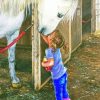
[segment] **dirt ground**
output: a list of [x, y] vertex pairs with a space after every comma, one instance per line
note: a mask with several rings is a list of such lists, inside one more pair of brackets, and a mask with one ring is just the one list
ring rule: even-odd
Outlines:
[[[68, 88], [71, 99], [72, 100], [100, 100], [100, 60], [100, 35], [83, 34], [83, 42], [81, 46], [72, 54], [71, 60], [67, 63], [68, 67], [67, 66], [68, 70], [67, 70], [69, 75], [68, 78]], [[31, 47], [26, 49], [20, 48], [18, 46], [16, 53], [17, 58], [16, 63], [16, 68], [17, 74], [20, 78], [22, 83], [22, 87], [18, 89], [13, 89], [11, 86], [8, 68], [8, 64], [7, 59], [4, 55], [0, 55], [0, 100], [55, 100], [54, 95], [54, 93], [51, 81], [46, 84], [44, 88], [39, 91], [34, 91], [31, 80]], [[24, 54], [22, 53], [25, 52]]]
[[72, 58], [68, 63], [69, 67], [68, 66], [69, 80], [69, 89], [72, 100], [100, 100], [100, 75], [99, 77], [100, 71], [100, 35], [89, 35], [85, 34], [83, 37], [83, 44], [73, 53]]

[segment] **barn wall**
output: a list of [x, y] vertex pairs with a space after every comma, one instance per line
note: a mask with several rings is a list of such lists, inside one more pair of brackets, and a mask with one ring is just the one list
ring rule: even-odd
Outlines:
[[93, 3], [95, 3], [96, 15], [96, 31], [100, 30], [100, 0], [95, 0], [95, 2]]
[[[18, 44], [23, 45], [31, 45], [32, 44], [31, 41], [32, 40], [31, 37], [31, 27], [21, 39], [18, 43]], [[28, 16], [25, 21], [24, 21], [22, 25], [21, 30], [20, 32], [25, 30], [30, 24], [31, 26], [31, 18], [32, 20], [31, 16]]]
[[91, 3], [91, 33], [94, 33], [96, 29], [96, 12], [95, 8], [96, 4], [95, 6], [95, 0], [92, 0]]
[[90, 33], [91, 31], [91, 16], [92, 18], [91, 13], [91, 4], [92, 0], [82, 0], [82, 20], [86, 22], [83, 22], [82, 27], [82, 31], [83, 35], [85, 33]]
[[77, 10], [75, 14], [74, 19], [71, 24], [71, 52], [72, 52], [79, 46], [82, 41], [82, 0], [79, 0], [79, 2]]
[[91, 7], [92, 5], [91, 13], [92, 11], [92, 17], [91, 22], [92, 30], [91, 28], [92, 31], [90, 32], [94, 33], [96, 30], [97, 32], [100, 31], [100, 0], [92, 0], [91, 5], [92, 3]]

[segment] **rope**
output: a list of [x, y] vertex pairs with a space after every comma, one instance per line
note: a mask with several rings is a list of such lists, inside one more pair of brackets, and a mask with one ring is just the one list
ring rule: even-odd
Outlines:
[[0, 48], [0, 53], [2, 53], [6, 51], [7, 50], [16, 43], [25, 35], [27, 30], [31, 28], [33, 25], [32, 23], [26, 30], [21, 32], [17, 38], [15, 40], [5, 47], [1, 49]]

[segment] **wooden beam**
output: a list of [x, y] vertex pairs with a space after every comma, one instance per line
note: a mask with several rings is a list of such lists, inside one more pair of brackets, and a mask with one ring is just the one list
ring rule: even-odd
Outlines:
[[40, 43], [41, 45], [40, 41], [41, 42], [40, 38], [40, 34], [39, 34], [37, 29], [38, 21], [38, 7], [37, 9], [38, 5], [37, 0], [35, 0], [34, 5], [34, 13], [32, 17], [32, 19], [34, 22], [33, 32], [31, 33], [33, 33], [32, 36], [32, 81], [34, 84], [34, 88], [35, 90], [39, 90], [40, 89], [41, 81], [41, 48]]

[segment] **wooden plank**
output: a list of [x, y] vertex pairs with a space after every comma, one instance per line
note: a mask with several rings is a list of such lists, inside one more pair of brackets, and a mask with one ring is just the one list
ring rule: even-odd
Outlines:
[[[31, 31], [32, 41], [32, 85], [34, 82], [34, 62], [33, 61], [34, 61], [33, 57], [34, 53], [33, 49], [33, 45], [34, 41], [33, 43], [34, 37], [34, 27], [32, 25]], [[32, 22], [34, 22], [34, 15], [33, 4], [32, 7]]]
[[82, 0], [80, 0], [78, 6], [73, 20], [71, 26], [71, 52], [73, 52], [81, 45], [82, 41]]
[[94, 4], [96, 16], [96, 31], [100, 31], [100, 0], [95, 0], [95, 4]]
[[96, 8], [95, 3], [96, 5], [96, 0], [92, 0], [91, 3], [91, 16], [92, 14], [91, 23], [91, 33], [94, 33], [96, 30]]
[[37, 30], [38, 20], [38, 11], [37, 6], [38, 8], [37, 0], [35, 0], [34, 5], [34, 15], [32, 19], [34, 20], [34, 25], [32, 37], [32, 82], [34, 82], [34, 88], [35, 90], [39, 90], [40, 89], [41, 81], [41, 52], [40, 43], [41, 43], [40, 39], [40, 35]]

